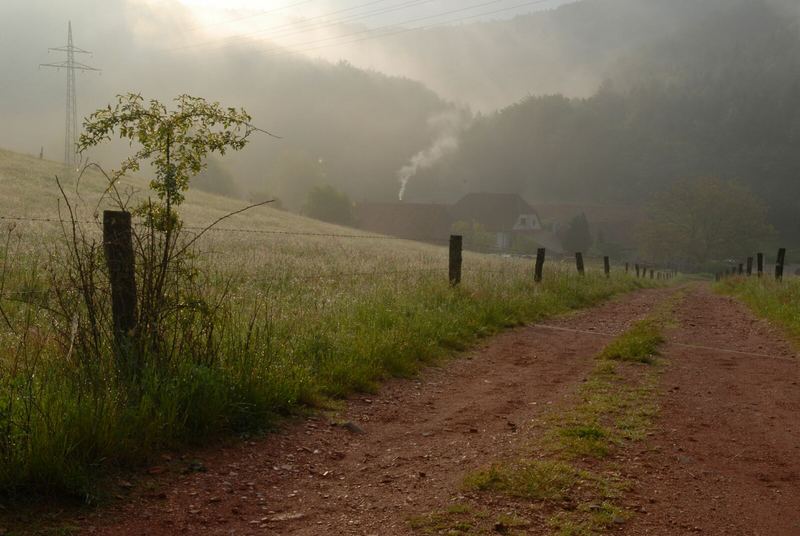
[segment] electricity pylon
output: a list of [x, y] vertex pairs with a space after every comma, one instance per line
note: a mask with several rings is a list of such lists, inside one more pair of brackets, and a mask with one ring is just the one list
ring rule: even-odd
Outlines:
[[92, 53], [74, 46], [70, 21], [68, 25], [68, 36], [67, 45], [56, 48], [49, 48], [48, 51], [63, 52], [67, 53], [67, 59], [61, 62], [40, 64], [40, 67], [49, 67], [67, 70], [65, 143], [64, 162], [68, 167], [74, 167], [78, 162], [77, 150], [78, 126], [77, 115], [75, 71], [91, 71], [100, 72], [101, 70], [79, 62], [75, 61], [75, 54], [90, 54]]

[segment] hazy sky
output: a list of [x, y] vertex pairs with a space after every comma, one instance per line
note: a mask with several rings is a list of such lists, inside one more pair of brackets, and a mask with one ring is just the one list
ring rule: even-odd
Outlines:
[[438, 25], [457, 24], [505, 18], [538, 10], [554, 8], [574, 0], [270, 0], [127, 0], [154, 11], [165, 9], [175, 11], [179, 5], [184, 16], [179, 29], [161, 37], [165, 46], [198, 50], [218, 50], [248, 41], [269, 45], [277, 44], [324, 57], [337, 57], [340, 42], [382, 39], [379, 34], [391, 34], [398, 28], [425, 28]]
[[[144, 87], [163, 87], [163, 99], [184, 88], [174, 80], [189, 73], [197, 73], [190, 90], [205, 94], [204, 77], [214, 77], [207, 55], [213, 55], [217, 65], [230, 62], [226, 53], [243, 46], [262, 53], [253, 57], [254, 66], [243, 66], [243, 75], [260, 65], [256, 60], [287, 54], [287, 49], [331, 61], [350, 60], [357, 64], [391, 72], [390, 65], [365, 65], [364, 58], [354, 57], [376, 47], [369, 45], [391, 38], [398, 25], [408, 29], [491, 20], [558, 6], [570, 0], [0, 0], [0, 119], [5, 127], [0, 134], [0, 147], [36, 152], [43, 145], [47, 154], [58, 152], [63, 140], [64, 73], [38, 67], [40, 63], [63, 61], [63, 54], [46, 50], [65, 45], [67, 20], [72, 20], [75, 44], [95, 53], [91, 56], [81, 56], [76, 59], [104, 69], [103, 74], [83, 73], [78, 76], [78, 106], [80, 115], [107, 103], [111, 95]], [[182, 75], [172, 69], [177, 61]]]
[[[544, 8], [551, 8], [566, 3], [571, 0], [541, 0], [538, 4], [529, 0], [301, 0], [131, 0], [151, 5], [180, 3], [190, 9], [200, 23], [199, 30], [217, 33], [229, 33], [231, 29], [246, 26], [252, 28], [266, 28], [277, 22], [284, 22], [288, 18], [306, 18], [315, 17], [317, 22], [327, 22], [339, 19], [352, 18], [366, 25], [401, 24], [405, 21], [422, 17], [431, 17], [430, 22], [446, 22], [451, 19], [476, 16], [474, 20], [507, 17]], [[455, 10], [459, 13], [446, 14]]]

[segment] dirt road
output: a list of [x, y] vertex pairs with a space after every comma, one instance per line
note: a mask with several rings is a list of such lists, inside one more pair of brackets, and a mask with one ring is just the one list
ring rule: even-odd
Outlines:
[[[429, 371], [417, 380], [393, 380], [376, 395], [353, 398], [336, 416], [311, 418], [261, 440], [193, 453], [195, 472], [179, 476], [174, 473], [146, 479], [145, 492], [134, 491], [116, 506], [80, 520], [82, 534], [163, 536], [169, 534], [393, 535], [411, 534], [409, 517], [445, 508], [458, 495], [463, 474], [526, 447], [522, 425], [567, 402], [591, 369], [593, 358], [611, 338], [642, 317], [670, 294], [670, 290], [648, 290], [625, 296], [590, 310], [548, 323], [579, 332], [530, 327], [518, 329], [493, 338], [463, 358]], [[634, 485], [624, 502], [637, 515], [614, 532], [629, 534], [726, 534], [800, 535], [800, 416], [799, 366], [789, 345], [774, 331], [737, 304], [700, 286], [691, 288], [664, 352], [670, 363], [663, 379], [663, 407], [654, 435], [623, 453], [625, 475]], [[173, 473], [190, 462], [166, 464]]]
[[688, 534], [788, 536], [800, 535], [800, 363], [795, 352], [779, 333], [754, 317], [744, 306], [701, 287], [691, 293], [679, 315], [679, 327], [673, 330], [664, 352], [670, 362], [663, 379], [664, 395], [656, 434], [638, 447], [629, 460], [630, 478], [638, 483], [629, 500], [632, 509], [641, 510], [624, 533], [663, 535]]

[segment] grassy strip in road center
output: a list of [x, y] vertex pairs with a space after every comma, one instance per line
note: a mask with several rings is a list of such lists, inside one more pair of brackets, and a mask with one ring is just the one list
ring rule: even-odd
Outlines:
[[[412, 527], [424, 534], [480, 534], [487, 530], [499, 530], [505, 534], [528, 533], [536, 517], [559, 536], [584, 536], [594, 534], [626, 521], [630, 515], [617, 504], [627, 485], [614, 469], [609, 457], [627, 443], [644, 439], [658, 412], [658, 386], [664, 360], [658, 357], [658, 348], [664, 341], [662, 333], [679, 298], [679, 294], [660, 305], [650, 316], [638, 322], [610, 343], [596, 358], [596, 365], [578, 392], [578, 404], [565, 411], [547, 415], [534, 432], [537, 438], [529, 453], [519, 459], [501, 462], [467, 475], [463, 487], [469, 492], [479, 492], [470, 499], [481, 505], [483, 493], [494, 493], [492, 504], [507, 502], [504, 513], [514, 509], [514, 525], [494, 518], [477, 505], [412, 519]], [[435, 519], [436, 525], [425, 522]]]

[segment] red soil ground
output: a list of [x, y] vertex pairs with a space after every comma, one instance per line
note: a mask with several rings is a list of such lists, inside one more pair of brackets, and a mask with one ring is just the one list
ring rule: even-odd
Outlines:
[[[183, 461], [166, 461], [159, 476], [141, 476], [131, 491], [127, 482], [120, 482], [118, 503], [77, 520], [82, 534], [155, 536], [172, 534], [389, 535], [413, 534], [408, 521], [414, 515], [441, 510], [458, 497], [464, 474], [525, 448], [529, 440], [523, 426], [559, 404], [566, 404], [593, 366], [593, 358], [614, 334], [619, 334], [671, 294], [671, 290], [649, 290], [627, 295], [592, 309], [548, 323], [577, 332], [531, 326], [501, 334], [461, 358], [424, 372], [419, 379], [390, 381], [377, 395], [353, 398], [336, 415], [311, 417], [264, 438], [195, 452]], [[617, 455], [633, 488], [622, 502], [637, 515], [612, 531], [622, 534], [800, 535], [800, 361], [782, 336], [731, 299], [712, 294], [705, 286], [691, 286], [663, 352], [668, 361], [662, 380], [662, 410], [652, 435]], [[194, 459], [196, 471], [181, 475]], [[492, 497], [483, 499], [491, 510]]]

